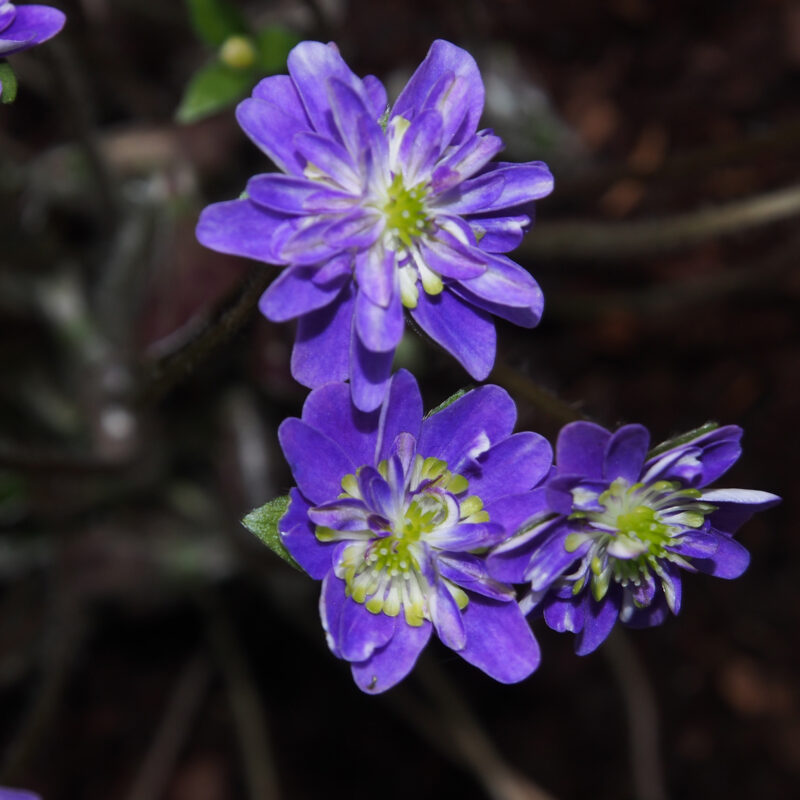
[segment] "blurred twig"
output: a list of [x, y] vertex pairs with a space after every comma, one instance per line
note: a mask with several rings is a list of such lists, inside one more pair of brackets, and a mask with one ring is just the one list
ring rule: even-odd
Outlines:
[[688, 213], [640, 221], [616, 222], [555, 221], [539, 223], [532, 234], [525, 239], [517, 252], [528, 257], [586, 260], [600, 262], [617, 259], [642, 257], [682, 249], [705, 241], [773, 223], [800, 215], [800, 185], [786, 188], [709, 208], [702, 208]]
[[630, 765], [637, 800], [669, 800], [660, 753], [659, 734], [659, 718], [655, 696], [644, 666], [625, 633], [618, 626], [608, 638], [602, 649], [624, 700], [628, 722]]
[[211, 669], [206, 657], [199, 653], [189, 660], [178, 679], [169, 699], [164, 715], [140, 770], [128, 795], [128, 800], [156, 800], [163, 795], [182, 749], [190, 732], [193, 721], [208, 690], [211, 677]]
[[209, 603], [204, 603], [209, 619], [209, 633], [212, 645], [226, 681], [230, 703], [238, 733], [238, 738], [249, 797], [253, 800], [279, 800], [280, 796], [277, 780], [277, 772], [272, 754], [269, 732], [262, 712], [263, 704], [243, 651], [231, 624], [223, 609]]
[[156, 402], [179, 382], [187, 377], [199, 364], [236, 334], [247, 321], [255, 308], [261, 295], [269, 285], [276, 273], [261, 264], [252, 268], [243, 287], [217, 314], [212, 320], [178, 351], [145, 367], [146, 373], [139, 392], [139, 399], [141, 403]]

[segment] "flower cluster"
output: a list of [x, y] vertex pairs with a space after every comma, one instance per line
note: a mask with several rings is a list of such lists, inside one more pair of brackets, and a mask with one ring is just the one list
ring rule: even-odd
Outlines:
[[[419, 388], [410, 373], [390, 371], [406, 315], [480, 381], [488, 376], [495, 357], [494, 315], [528, 328], [539, 323], [543, 296], [531, 275], [504, 255], [518, 245], [531, 220], [531, 203], [552, 191], [552, 178], [545, 164], [492, 162], [503, 144], [490, 130], [478, 130], [485, 94], [476, 63], [464, 50], [437, 40], [392, 107], [378, 78], [355, 76], [332, 45], [304, 41], [289, 54], [288, 74], [264, 78], [236, 111], [240, 126], [282, 171], [252, 177], [242, 198], [206, 207], [196, 228], [199, 240], [214, 249], [284, 267], [260, 300], [261, 312], [274, 321], [298, 320], [291, 372], [311, 390], [300, 417], [284, 420], [279, 429], [280, 444], [296, 480], [283, 516], [270, 522], [275, 549], [288, 552], [311, 577], [322, 581], [320, 612], [330, 651], [350, 664], [357, 686], [370, 694], [384, 691], [406, 677], [433, 633], [459, 656], [504, 684], [522, 680], [539, 666], [539, 649], [525, 615], [535, 611], [552, 629], [577, 633], [576, 652], [588, 654], [602, 643], [618, 619], [628, 626], [656, 625], [681, 608], [681, 569], [734, 579], [745, 570], [750, 556], [732, 535], [750, 515], [779, 501], [766, 492], [708, 489], [739, 457], [739, 427], [706, 428], [650, 450], [648, 431], [630, 424], [613, 433], [585, 421], [565, 426], [558, 439], [555, 466], [551, 446], [536, 432], [513, 433], [517, 410], [508, 394], [497, 386], [478, 387], [424, 418]], [[513, 585], [527, 586], [519, 603]]]
[[237, 108], [237, 119], [247, 134], [283, 172], [252, 177], [244, 199], [214, 204], [203, 211], [197, 227], [198, 240], [210, 248], [286, 267], [260, 300], [261, 313], [273, 321], [299, 320], [291, 372], [300, 383], [313, 388], [328, 382], [350, 379], [354, 404], [366, 412], [381, 406], [388, 385], [394, 352], [404, 331], [404, 308], [422, 330], [457, 358], [474, 379], [484, 380], [493, 366], [495, 347], [494, 315], [529, 328], [538, 324], [543, 308], [542, 292], [528, 272], [503, 255], [518, 246], [531, 217], [530, 203], [549, 194], [554, 184], [549, 169], [540, 162], [517, 164], [490, 161], [502, 148], [502, 141], [489, 130], [477, 130], [484, 103], [484, 89], [476, 63], [467, 52], [445, 41], [436, 41], [390, 110], [385, 89], [376, 77], [357, 78], [332, 45], [304, 41], [288, 55], [289, 75], [265, 78]]
[[[26, 50], [51, 38], [61, 30], [65, 23], [66, 18], [62, 11], [46, 6], [38, 5], [25, 5], [17, 7], [11, 2], [0, 0], [0, 59]], [[2, 96], [2, 84], [0, 84], [0, 96]]]
[[284, 420], [279, 430], [280, 442], [299, 487], [292, 490], [290, 507], [279, 524], [285, 546], [311, 577], [323, 580], [320, 610], [329, 645], [334, 654], [351, 663], [354, 680], [365, 692], [382, 692], [406, 676], [434, 630], [444, 644], [497, 680], [508, 684], [526, 678], [539, 664], [539, 649], [511, 588], [490, 578], [484, 553], [542, 507], [543, 492], [530, 491], [548, 475], [552, 459], [551, 447], [538, 433], [512, 433], [517, 412], [507, 392], [495, 386], [485, 386], [466, 394], [441, 411], [423, 419], [421, 395], [413, 376], [402, 370], [394, 375], [381, 408], [367, 414], [352, 406], [346, 384], [329, 384], [309, 393], [301, 418]]
[[730, 579], [740, 576], [749, 564], [749, 552], [731, 536], [752, 514], [780, 502], [777, 496], [762, 491], [706, 488], [733, 465], [740, 455], [741, 428], [729, 425], [649, 450], [649, 432], [640, 425], [626, 425], [613, 434], [590, 422], [575, 422], [562, 429], [556, 446], [557, 466], [546, 487], [548, 508], [557, 515], [531, 519], [522, 532], [496, 548], [489, 560], [490, 571], [497, 579], [530, 584], [530, 591], [521, 603], [527, 612], [536, 608], [553, 630], [576, 632], [576, 652], [583, 656], [601, 645], [618, 619], [632, 628], [661, 624], [669, 611], [677, 615], [681, 606], [681, 569]]

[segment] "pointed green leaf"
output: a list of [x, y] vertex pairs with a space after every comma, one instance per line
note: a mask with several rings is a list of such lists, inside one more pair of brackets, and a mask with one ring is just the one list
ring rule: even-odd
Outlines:
[[660, 455], [674, 448], [688, 443], [718, 428], [720, 424], [710, 421], [703, 425], [686, 433], [668, 440], [656, 446], [649, 451], [647, 455], [648, 460]]
[[7, 104], [13, 103], [17, 95], [18, 85], [16, 77], [10, 65], [5, 61], [0, 61], [0, 82], [2, 94], [0, 97], [0, 102]]
[[300, 42], [300, 38], [294, 33], [279, 26], [270, 26], [256, 33], [255, 41], [258, 54], [259, 67], [265, 74], [273, 74], [285, 71], [287, 58], [291, 49]]
[[247, 94], [257, 80], [252, 72], [237, 70], [215, 61], [200, 69], [189, 82], [176, 114], [177, 121], [186, 124], [200, 120], [230, 106]]
[[231, 35], [247, 33], [247, 27], [242, 16], [236, 7], [226, 0], [186, 0], [187, 6], [192, 27], [200, 39], [213, 48], [221, 46]]
[[425, 419], [426, 419], [443, 410], [472, 390], [470, 389], [464, 388], [459, 390], [437, 406], [425, 415]]
[[243, 518], [242, 524], [280, 557], [296, 569], [302, 570], [282, 542], [277, 524], [287, 511], [290, 501], [289, 496], [281, 496], [252, 511]]

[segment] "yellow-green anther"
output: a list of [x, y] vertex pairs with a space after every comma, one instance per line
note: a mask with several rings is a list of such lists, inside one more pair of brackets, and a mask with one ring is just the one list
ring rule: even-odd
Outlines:
[[570, 533], [566, 538], [564, 544], [565, 550], [568, 552], [575, 552], [588, 538], [586, 534], [580, 533]]
[[467, 479], [458, 474], [453, 474], [451, 478], [448, 481], [446, 485], [447, 490], [454, 494], [458, 494], [467, 490], [469, 486]]
[[460, 610], [464, 610], [467, 606], [469, 602], [469, 597], [461, 588], [449, 581], [445, 580], [445, 585], [456, 602]]
[[341, 481], [341, 485], [344, 491], [349, 495], [356, 498], [360, 498], [360, 493], [356, 476], [352, 474], [346, 474]]
[[592, 572], [596, 575], [600, 575], [603, 570], [604, 563], [602, 559], [598, 556], [594, 556], [591, 560], [591, 568]]
[[460, 501], [460, 510], [463, 517], [471, 517], [484, 509], [482, 501], [478, 496], [472, 495]]
[[428, 457], [423, 461], [422, 474], [423, 478], [430, 480], [435, 480], [443, 475], [447, 468], [446, 462], [433, 457]]
[[579, 578], [573, 585], [572, 590], [572, 595], [578, 595], [582, 590], [586, 581], [586, 576], [585, 574]]
[[254, 46], [250, 39], [241, 35], [235, 35], [227, 38], [220, 48], [219, 55], [220, 61], [227, 66], [239, 70], [244, 70], [254, 66], [256, 62], [257, 54]]
[[591, 585], [592, 594], [597, 602], [601, 601], [605, 596], [608, 590], [612, 573], [611, 567], [609, 567], [593, 577]]

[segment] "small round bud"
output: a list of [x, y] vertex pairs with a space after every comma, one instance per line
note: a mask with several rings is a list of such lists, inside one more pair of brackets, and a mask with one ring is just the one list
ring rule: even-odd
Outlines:
[[219, 55], [220, 59], [225, 65], [235, 69], [247, 69], [253, 66], [256, 60], [256, 52], [253, 44], [249, 38], [241, 35], [235, 35], [228, 38], [223, 44], [220, 50]]

